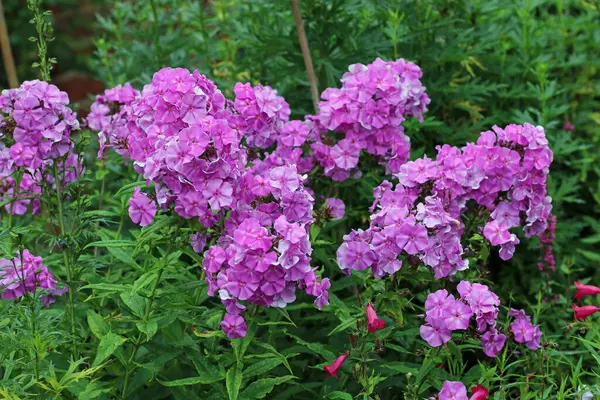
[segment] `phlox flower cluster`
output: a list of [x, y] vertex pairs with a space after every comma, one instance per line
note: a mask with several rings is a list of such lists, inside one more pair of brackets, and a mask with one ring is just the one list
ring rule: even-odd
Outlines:
[[58, 296], [64, 294], [68, 290], [67, 286], [60, 288], [56, 287], [57, 281], [42, 262], [42, 258], [33, 255], [27, 250], [23, 250], [22, 253], [11, 259], [0, 259], [0, 294], [3, 299], [9, 300], [24, 297], [26, 292], [33, 293], [38, 289], [46, 289], [48, 294], [41, 297], [42, 304], [46, 306], [52, 304], [55, 300], [53, 296]]
[[[300, 288], [316, 298], [315, 303], [320, 308], [328, 303], [329, 280], [319, 280], [310, 264], [311, 247], [308, 235], [315, 200], [304, 186], [305, 177], [286, 162], [279, 166], [247, 163], [247, 150], [242, 141], [243, 137], [255, 147], [264, 146], [275, 138], [290, 110], [271, 88], [236, 85], [236, 103], [227, 102], [214, 83], [196, 71], [166, 68], [158, 72], [131, 106], [129, 152], [137, 171], [154, 184], [157, 202], [162, 209], [172, 208], [181, 217], [198, 219], [207, 229], [214, 226], [216, 243], [206, 251], [203, 264], [210, 295], [218, 295], [228, 311], [221, 325], [230, 338], [245, 336], [247, 327], [242, 314], [246, 307], [244, 302], [265, 306], [282, 307], [295, 300], [295, 288]], [[155, 200], [137, 188], [129, 202], [129, 212], [133, 221], [143, 226], [151, 223], [157, 211]], [[206, 236], [198, 231], [190, 238], [195, 251], [201, 252], [206, 244]]]
[[215, 84], [197, 71], [191, 73], [186, 69], [165, 68], [154, 74], [152, 82], [145, 86], [140, 96], [132, 104], [131, 119], [128, 125], [130, 131], [129, 142], [129, 153], [134, 162], [134, 167], [146, 180], [155, 182], [156, 198], [161, 208], [165, 209], [174, 204], [175, 213], [185, 218], [197, 218], [208, 228], [218, 220], [219, 211], [231, 209], [238, 194], [234, 192], [235, 183], [242, 175], [246, 162], [246, 152], [240, 145], [240, 133], [230, 126], [231, 113], [226, 107], [225, 98]]
[[95, 101], [91, 106], [90, 112], [86, 118], [87, 124], [91, 130], [98, 132], [98, 137], [100, 146], [98, 157], [100, 158], [107, 147], [112, 147], [116, 152], [124, 157], [129, 157], [129, 123], [131, 111], [131, 105], [136, 98], [140, 95], [139, 91], [135, 89], [128, 83], [107, 90], [101, 95], [97, 95]]
[[203, 264], [211, 296], [217, 292], [227, 311], [222, 326], [227, 335], [232, 338], [244, 336], [247, 328], [241, 313], [246, 309], [244, 302], [271, 307], [284, 307], [295, 300], [297, 288], [303, 289], [308, 294], [315, 297], [315, 303], [320, 309], [328, 304], [328, 291], [331, 282], [326, 278], [320, 281], [310, 264], [312, 248], [309, 239], [309, 228], [311, 223], [314, 199], [303, 185], [303, 179], [293, 166], [272, 168], [266, 176], [247, 173], [241, 181], [245, 195], [231, 215], [225, 222], [225, 230], [215, 245], [204, 254]]
[[506, 336], [499, 333], [496, 328], [496, 320], [498, 316], [500, 301], [497, 295], [490, 291], [486, 285], [461, 281], [457, 288], [461, 298], [457, 299], [444, 289], [429, 294], [425, 303], [426, 314], [425, 319], [426, 323], [420, 327], [420, 335], [430, 346], [437, 347], [451, 340], [451, 331], [468, 330], [471, 319], [475, 318], [476, 328], [479, 333], [483, 334], [481, 343], [487, 356], [494, 357], [504, 346]]
[[258, 85], [254, 87], [249, 83], [243, 84], [239, 82], [233, 88], [235, 95], [234, 107], [238, 114], [232, 118], [238, 129], [242, 133], [246, 140], [246, 144], [252, 148], [266, 148], [271, 146], [282, 133], [283, 126], [289, 119], [290, 111], [290, 107], [283, 97], [277, 95], [277, 90], [268, 86]]
[[6, 147], [3, 151], [7, 149], [14, 167], [23, 167], [32, 170], [40, 169], [46, 160], [62, 157], [72, 150], [72, 143], [69, 138], [72, 131], [80, 128], [76, 113], [68, 107], [69, 100], [67, 94], [61, 91], [55, 86], [38, 80], [24, 82], [19, 88], [4, 90], [0, 96], [0, 108], [5, 115], [0, 124], [0, 138]]
[[530, 350], [536, 350], [540, 348], [540, 342], [542, 333], [538, 325], [533, 325], [529, 316], [522, 310], [511, 309], [509, 312], [509, 316], [514, 318], [514, 319], [510, 326], [511, 331], [516, 342], [525, 344]]
[[326, 175], [340, 181], [357, 167], [361, 150], [378, 157], [389, 172], [397, 173], [401, 165], [409, 159], [410, 143], [401, 124], [410, 115], [422, 121], [422, 114], [427, 111], [427, 105], [430, 101], [420, 80], [423, 71], [415, 64], [401, 59], [387, 63], [379, 58], [369, 65], [357, 64], [350, 65], [348, 72], [343, 75], [341, 88], [328, 88], [322, 94], [322, 100], [319, 104], [318, 122], [328, 130], [342, 132], [346, 134], [344, 138], [332, 146], [321, 143], [313, 145], [318, 160], [324, 168]]
[[77, 116], [68, 106], [69, 100], [67, 94], [61, 91], [55, 86], [38, 80], [24, 82], [19, 88], [4, 90], [0, 96], [0, 109], [4, 115], [0, 121], [0, 202], [13, 201], [4, 206], [5, 210], [14, 214], [24, 214], [29, 210], [34, 214], [38, 212], [40, 204], [39, 196], [42, 191], [43, 182], [54, 185], [51, 165], [55, 161], [62, 184], [73, 181], [82, 173], [83, 168], [77, 156], [72, 151], [74, 147], [69, 135], [79, 127]]
[[[327, 88], [323, 93], [319, 113], [315, 116], [306, 116], [304, 121], [296, 120], [288, 121], [289, 107], [282, 97], [277, 96], [275, 91], [268, 87], [237, 84], [234, 90], [236, 94], [235, 107], [244, 118], [241, 124], [248, 144], [252, 147], [266, 148], [275, 143], [275, 148], [255, 163], [267, 168], [284, 165], [288, 162], [296, 165], [301, 173], [307, 173], [317, 165], [321, 166], [325, 175], [336, 181], [342, 181], [352, 176], [359, 177], [358, 163], [362, 149], [376, 157], [391, 172], [398, 172], [400, 166], [409, 159], [410, 143], [401, 124], [409, 116], [415, 116], [422, 120], [422, 115], [430, 101], [420, 80], [422, 74], [420, 68], [413, 63], [400, 59], [389, 63], [378, 59], [367, 66], [360, 64], [352, 65], [342, 79], [342, 88]], [[338, 141], [333, 131], [344, 133], [344, 137]]]
[[510, 229], [521, 225], [527, 237], [542, 234], [547, 228], [552, 207], [550, 198], [547, 194], [546, 181], [552, 157], [543, 128], [526, 125], [510, 125], [503, 129], [495, 126], [492, 131], [482, 132], [477, 144], [471, 143], [461, 149], [446, 145], [437, 147], [438, 154], [435, 160], [425, 157], [402, 165], [397, 175], [399, 182], [395, 187], [387, 181], [375, 189], [370, 228], [365, 231], [354, 231], [344, 237], [345, 241], [338, 250], [338, 265], [346, 273], [371, 267], [376, 278], [391, 275], [401, 268], [402, 262], [398, 257], [402, 255], [418, 257], [421, 262], [433, 268], [436, 277], [448, 277], [468, 267], [468, 261], [464, 260], [461, 240], [465, 227], [461, 217], [467, 212], [473, 212], [472, 221], [484, 224], [483, 235], [494, 246], [500, 246], [500, 257], [506, 261], [512, 257], [519, 240]]
[[[496, 325], [499, 311], [500, 298], [485, 285], [461, 280], [457, 287], [459, 295], [458, 299], [444, 289], [429, 294], [425, 303], [425, 324], [420, 327], [420, 335], [431, 347], [437, 347], [451, 340], [453, 331], [469, 329], [470, 321], [474, 318], [476, 331], [481, 337], [481, 343], [484, 353], [490, 357], [494, 357], [504, 348], [507, 337]], [[510, 327], [514, 340], [518, 343], [524, 343], [530, 350], [536, 350], [540, 347], [541, 331], [537, 325], [532, 325], [530, 318], [523, 310], [510, 310], [508, 315], [515, 318]]]
[[284, 166], [290, 164], [296, 165], [299, 173], [309, 173], [315, 166], [315, 161], [318, 153], [309, 149], [321, 143], [321, 134], [327, 131], [319, 127], [318, 120], [313, 117], [309, 116], [304, 121], [296, 120], [285, 122], [275, 138], [276, 145], [273, 151], [264, 153], [263, 157], [250, 160], [254, 165], [253, 170], [262, 173], [273, 167]]

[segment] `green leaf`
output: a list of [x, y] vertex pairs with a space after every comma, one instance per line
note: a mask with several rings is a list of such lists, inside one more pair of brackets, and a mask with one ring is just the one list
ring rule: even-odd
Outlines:
[[314, 241], [319, 236], [321, 229], [318, 225], [314, 224], [310, 226], [310, 237], [311, 241]]
[[237, 362], [239, 363], [241, 362], [246, 351], [249, 345], [253, 339], [255, 335], [256, 331], [256, 324], [251, 323], [248, 328], [246, 336], [238, 339], [232, 339], [231, 343]]
[[307, 342], [296, 336], [287, 332], [286, 333], [287, 335], [296, 340], [297, 344], [301, 345], [309, 349], [313, 354], [325, 359], [329, 360], [333, 360], [337, 357], [334, 353], [326, 349], [321, 343], [311, 342]]
[[386, 347], [391, 349], [397, 352], [401, 353], [410, 354], [410, 352], [406, 349], [401, 346], [395, 344], [389, 343], [388, 344], [387, 342]]
[[271, 357], [273, 358], [262, 359], [254, 364], [248, 367], [244, 371], [244, 379], [247, 380], [251, 379], [251, 378], [265, 374], [278, 366], [284, 361], [279, 357]]
[[290, 373], [291, 374], [293, 374], [293, 372], [290, 365], [287, 360], [287, 357], [280, 353], [271, 345], [266, 343], [260, 342], [255, 342], [256, 344], [257, 345], [264, 348], [281, 359], [282, 362], [286, 367]]
[[184, 352], [181, 350], [177, 350], [166, 353], [168, 354], [157, 355], [150, 360], [149, 362], [145, 363], [139, 365], [150, 372], [154, 377], [158, 376], [163, 369], [165, 364], [176, 358], [180, 356]]
[[81, 214], [82, 218], [101, 217], [116, 217], [120, 215], [116, 212], [107, 210], [94, 210], [92, 211], [88, 211]]
[[461, 350], [458, 347], [453, 341], [449, 341], [447, 344], [448, 348], [453, 355], [455, 359], [462, 363], [463, 359]]
[[104, 321], [103, 317], [92, 310], [88, 309], [87, 313], [87, 317], [88, 325], [92, 333], [99, 339], [106, 335], [110, 330], [108, 324]]
[[200, 331], [196, 329], [194, 329], [194, 335], [198, 337], [204, 338], [217, 337], [224, 337], [223, 331], [213, 330], [215, 331]]
[[147, 272], [141, 276], [135, 281], [131, 290], [130, 294], [135, 294], [140, 290], [151, 283], [155, 281], [158, 274], [157, 272]]
[[216, 382], [222, 379], [216, 379], [213, 377], [197, 376], [199, 377], [194, 377], [186, 378], [170, 381], [164, 381], [157, 379], [158, 382], [162, 385], [168, 387], [184, 386], [200, 384], [211, 384]]
[[329, 246], [336, 243], [335, 241], [318, 240], [314, 240], [312, 243], [313, 247], [322, 247]]
[[251, 400], [264, 398], [268, 394], [273, 390], [275, 386], [296, 378], [291, 375], [281, 377], [261, 379], [249, 385], [241, 394], [241, 400]]
[[127, 291], [130, 289], [130, 285], [117, 284], [101, 283], [97, 283], [95, 284], [90, 284], [82, 287], [79, 289], [93, 289], [102, 291], [113, 292], [117, 291], [118, 292], [122, 292]]
[[326, 395], [327, 400], [328, 399], [339, 400], [353, 400], [353, 398], [351, 394], [344, 392], [339, 391], [335, 391]]
[[577, 251], [587, 258], [592, 261], [600, 262], [600, 254], [594, 252], [581, 249], [577, 249]]
[[233, 365], [227, 373], [226, 378], [226, 385], [227, 391], [229, 395], [229, 400], [237, 400], [238, 398], [243, 376], [241, 364], [237, 364]]
[[131, 194], [136, 187], [141, 187], [146, 185], [146, 181], [138, 181], [126, 185], [120, 188], [114, 196], [116, 199], [116, 197], [120, 197], [122, 195]]
[[580, 239], [581, 244], [582, 243], [589, 244], [595, 244], [600, 242], [600, 234], [595, 234], [595, 235], [587, 237]]
[[109, 171], [106, 169], [100, 169], [96, 171], [95, 175], [95, 179], [99, 181], [100, 181], [105, 177], [108, 175]]
[[115, 247], [108, 247], [107, 249], [111, 255], [120, 261], [129, 266], [134, 268], [139, 271], [143, 270], [132, 257], [131, 252], [125, 250], [121, 248]]
[[136, 325], [139, 331], [147, 335], [147, 341], [150, 341], [153, 336], [157, 333], [158, 327], [157, 319], [150, 319], [150, 320], [146, 322], [142, 321], [137, 322]]
[[404, 374], [411, 373], [414, 375], [419, 372], [419, 365], [415, 364], [411, 364], [397, 361], [393, 361], [385, 364], [381, 365], [381, 368], [386, 368], [398, 373]]
[[437, 363], [433, 360], [429, 358], [430, 359], [426, 359], [423, 365], [416, 374], [416, 383], [418, 384], [422, 382], [422, 380], [426, 378], [429, 374], [435, 367]]
[[490, 248], [485, 244], [483, 244], [480, 250], [479, 257], [481, 260], [486, 261], [488, 258], [490, 254]]
[[131, 247], [135, 247], [136, 242], [128, 240], [102, 240], [100, 241], [96, 241], [88, 244], [83, 248], [86, 249], [92, 247], [118, 248]]
[[111, 356], [126, 340], [126, 339], [116, 334], [110, 332], [101, 338], [93, 364], [93, 367], [97, 367], [99, 365]]
[[85, 389], [77, 394], [79, 400], [90, 400], [98, 398], [98, 397], [110, 392], [112, 388], [103, 386], [97, 382], [89, 382], [85, 387]]
[[344, 331], [346, 329], [352, 326], [356, 326], [356, 324], [357, 318], [347, 318], [343, 321], [337, 326], [330, 332], [329, 332], [328, 336], [330, 336], [338, 332]]
[[194, 365], [198, 374], [199, 375], [204, 377], [208, 380], [216, 382], [225, 379], [226, 374], [223, 366], [219, 364], [215, 365], [209, 363], [206, 356], [202, 354], [198, 353], [194, 353], [188, 356]]
[[143, 317], [145, 313], [146, 301], [144, 298], [137, 294], [132, 295], [128, 292], [123, 292], [119, 295], [123, 301], [133, 313], [135, 315], [140, 318], [144, 318]]

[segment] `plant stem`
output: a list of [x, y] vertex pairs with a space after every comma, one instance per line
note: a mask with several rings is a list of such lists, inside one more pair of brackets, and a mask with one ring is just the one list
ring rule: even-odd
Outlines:
[[[138, 335], [134, 348], [127, 362], [126, 371], [123, 387], [122, 394], [122, 399], [124, 400], [127, 398], [128, 386], [130, 376], [133, 371], [131, 365], [141, 345], [142, 335], [142, 331]], [[153, 302], [154, 302], [156, 291], [158, 287], [160, 281], [166, 264], [167, 258], [171, 250], [171, 245], [168, 250], [164, 256], [164, 264], [162, 265], [152, 289], [151, 294], [148, 301], [146, 305], [143, 321], [146, 322], [151, 314]]]
[[154, 39], [153, 41], [155, 45], [156, 49], [158, 63], [158, 67], [161, 68], [163, 67], [163, 54], [159, 39], [160, 39], [161, 33], [158, 16], [157, 6], [155, 0], [150, 0], [151, 7], [153, 16], [153, 31]]
[[[101, 187], [99, 197], [98, 206], [98, 210], [102, 210], [103, 208], [103, 203], [105, 191], [105, 175], [103, 175], [101, 182]], [[102, 159], [102, 165], [101, 170], [104, 170], [106, 167], [105, 161], [106, 160]], [[98, 257], [98, 247], [95, 247], [94, 252], [94, 257]]]
[[[121, 238], [122, 232], [124, 225], [124, 221], [125, 215], [122, 210], [121, 215], [121, 217], [119, 227], [117, 233], [116, 239], [118, 240]], [[111, 254], [110, 256], [109, 261], [107, 268], [107, 271], [105, 276], [108, 283], [109, 279], [110, 281], [111, 272], [111, 268], [114, 258]], [[100, 304], [101, 308], [104, 307], [105, 296], [101, 300]]]
[[366, 350], [367, 340], [367, 335], [363, 335], [363, 341], [361, 349], [361, 356], [362, 360], [361, 371], [363, 378], [366, 376], [366, 371], [367, 357], [368, 355]]
[[297, 0], [291, 0], [292, 10], [293, 15], [304, 60], [305, 66], [307, 71], [309, 84], [311, 89], [311, 93], [312, 97], [315, 114], [318, 114], [319, 93], [318, 88], [317, 78], [315, 73], [313, 64], [308, 43], [303, 25], [300, 8]]
[[2, 0], [0, 0], [0, 47], [2, 51], [3, 62], [4, 62], [9, 88], [16, 88], [20, 85], [17, 77], [17, 71], [12, 52], [9, 39], [9, 35], [6, 24], [2, 2]]
[[[14, 205], [17, 200], [18, 194], [20, 187], [22, 176], [21, 174], [17, 174], [17, 178], [15, 181], [15, 186], [13, 192], [13, 197], [10, 206], [8, 218], [8, 228], [9, 234], [12, 230], [13, 222], [13, 215]], [[9, 243], [9, 253], [12, 257], [13, 247], [13, 241], [11, 236]]]
[[479, 205], [476, 209], [476, 212], [469, 221], [464, 231], [465, 234], [468, 234], [471, 230], [475, 223], [475, 221], [479, 220], [479, 215], [481, 211], [481, 207]]
[[36, 322], [37, 316], [37, 311], [33, 294], [31, 298], [32, 311], [30, 320], [31, 324], [32, 335], [33, 341], [33, 349], [34, 357], [32, 357], [32, 364], [36, 381], [37, 393], [37, 398], [41, 398], [40, 387], [37, 383], [40, 381], [39, 368], [39, 358], [36, 339], [37, 331], [37, 326]]
[[[70, 313], [70, 327], [72, 339], [72, 344], [74, 357], [78, 359], [78, 353], [75, 332], [75, 309], [73, 293], [73, 274], [66, 248], [62, 249], [64, 263], [67, 273], [67, 278], [68, 294]], [[56, 163], [53, 163], [54, 184], [55, 184], [56, 195], [58, 206], [60, 235], [64, 236], [66, 232], [65, 227], [62, 200], [62, 196], [60, 187], [60, 183], [58, 171]]]

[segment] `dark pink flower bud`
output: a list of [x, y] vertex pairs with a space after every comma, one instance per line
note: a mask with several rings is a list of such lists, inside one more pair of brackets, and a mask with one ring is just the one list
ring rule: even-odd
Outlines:
[[348, 351], [336, 358], [336, 359], [333, 363], [324, 367], [324, 371], [332, 377], [336, 377], [337, 379], [337, 373], [349, 355]]
[[366, 308], [367, 319], [368, 323], [368, 331], [372, 333], [384, 328], [385, 324], [385, 322], [383, 319], [379, 319], [371, 303], [369, 303]]
[[565, 120], [563, 126], [563, 130], [568, 131], [574, 131], [575, 129], [575, 127], [569, 120]]
[[577, 301], [581, 301], [581, 297], [586, 296], [600, 294], [600, 288], [592, 285], [586, 285], [581, 283], [581, 281], [576, 281], [575, 284], [577, 291], [574, 296], [574, 297]]
[[485, 389], [481, 384], [479, 384], [475, 387], [471, 388], [471, 390], [473, 393], [469, 400], [486, 400], [488, 399], [489, 391], [486, 387]]
[[585, 306], [579, 307], [574, 304], [572, 304], [572, 309], [574, 310], [575, 314], [574, 316], [576, 320], [580, 321], [584, 320], [591, 315], [592, 315], [597, 312], [600, 311], [600, 307], [592, 306]]

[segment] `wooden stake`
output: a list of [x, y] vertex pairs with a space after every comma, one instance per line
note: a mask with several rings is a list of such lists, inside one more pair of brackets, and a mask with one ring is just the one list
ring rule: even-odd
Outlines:
[[293, 15], [303, 56], [308, 76], [308, 80], [310, 85], [314, 109], [317, 115], [319, 111], [318, 107], [319, 99], [319, 95], [317, 79], [314, 69], [309, 47], [304, 29], [298, 0], [291, 0]]
[[4, 11], [2, 3], [2, 0], [0, 0], [0, 46], [2, 51], [2, 55], [8, 80], [9, 86], [11, 88], [16, 88], [20, 85], [17, 77], [16, 68], [10, 44], [8, 32], [4, 15]]

